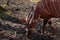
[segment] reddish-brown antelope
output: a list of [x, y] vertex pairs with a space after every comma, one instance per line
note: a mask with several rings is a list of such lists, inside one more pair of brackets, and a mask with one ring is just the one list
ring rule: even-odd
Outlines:
[[27, 20], [28, 18], [28, 23], [26, 24], [30, 27], [28, 27], [29, 31], [32, 31], [34, 29], [36, 20], [38, 20], [40, 18], [44, 19], [43, 28], [43, 32], [44, 34], [45, 26], [47, 23], [51, 26], [50, 27], [52, 32], [54, 32], [54, 29], [51, 24], [51, 20], [49, 19], [54, 18], [59, 18], [60, 16], [60, 0], [40, 0], [40, 1], [37, 5], [36, 9], [29, 14]]

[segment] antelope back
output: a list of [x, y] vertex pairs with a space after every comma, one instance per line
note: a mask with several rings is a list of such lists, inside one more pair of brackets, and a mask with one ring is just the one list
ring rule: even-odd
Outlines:
[[33, 18], [37, 19], [40, 15], [41, 18], [51, 18], [51, 17], [55, 18], [59, 18], [60, 16], [60, 0], [40, 0], [39, 3], [38, 3], [36, 8], [34, 12], [35, 13], [35, 17]]

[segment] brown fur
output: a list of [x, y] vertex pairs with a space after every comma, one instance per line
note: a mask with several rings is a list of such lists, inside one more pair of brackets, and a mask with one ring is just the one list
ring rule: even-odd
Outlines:
[[[44, 24], [43, 24], [43, 34], [45, 29], [45, 26], [48, 23], [48, 20], [50, 20], [51, 18], [59, 18], [60, 17], [60, 0], [41, 0], [37, 5], [36, 9], [35, 9], [35, 11], [34, 11], [34, 17], [31, 23], [30, 26], [29, 30], [33, 30], [34, 27], [35, 27], [34, 24], [36, 20], [38, 20], [40, 16], [40, 18], [43, 18], [44, 19]], [[51, 26], [51, 23], [49, 23], [52, 31], [52, 33], [54, 31], [54, 28]], [[34, 20], [35, 20], [35, 21]], [[34, 21], [34, 22], [33, 21]], [[51, 21], [50, 21], [51, 22]]]

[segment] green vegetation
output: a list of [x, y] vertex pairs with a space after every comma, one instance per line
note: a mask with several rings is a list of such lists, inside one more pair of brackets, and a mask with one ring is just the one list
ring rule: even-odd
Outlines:
[[4, 9], [1, 5], [0, 8], [0, 18], [7, 17], [7, 16], [11, 16], [12, 15], [10, 10]]

